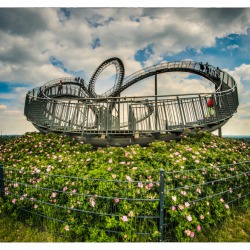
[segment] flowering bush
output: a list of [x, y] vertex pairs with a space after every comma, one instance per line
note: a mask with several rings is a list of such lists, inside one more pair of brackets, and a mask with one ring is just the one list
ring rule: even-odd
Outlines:
[[71, 240], [94, 241], [157, 241], [160, 234], [158, 233], [160, 169], [164, 169], [165, 173], [164, 200], [164, 235], [170, 234], [173, 239], [179, 241], [190, 241], [202, 230], [216, 224], [224, 219], [230, 213], [231, 201], [244, 197], [249, 186], [249, 163], [235, 164], [239, 162], [249, 161], [250, 145], [243, 142], [216, 137], [207, 132], [198, 132], [184, 137], [179, 141], [164, 142], [156, 141], [145, 147], [134, 145], [126, 147], [110, 147], [93, 150], [90, 145], [78, 143], [67, 137], [53, 134], [27, 133], [23, 136], [0, 146], [0, 163], [4, 164], [5, 184], [5, 200], [1, 199], [1, 211], [19, 217], [23, 215], [23, 211], [29, 211], [31, 216], [28, 220], [32, 224], [39, 223], [50, 230], [64, 234]]

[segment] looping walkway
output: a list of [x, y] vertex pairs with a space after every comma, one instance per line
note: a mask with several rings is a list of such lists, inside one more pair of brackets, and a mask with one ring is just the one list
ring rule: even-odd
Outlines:
[[[120, 58], [110, 58], [102, 63], [96, 70], [87, 84], [84, 79], [76, 78], [62, 78], [51, 81], [40, 87], [32, 89], [27, 93], [24, 112], [28, 120], [40, 131], [45, 133], [51, 131], [57, 133], [64, 133], [74, 137], [80, 141], [91, 143], [95, 146], [104, 146], [108, 145], [123, 146], [134, 144], [146, 145], [156, 139], [168, 141], [177, 138], [191, 129], [199, 129], [213, 131], [224, 125], [237, 110], [239, 103], [236, 83], [232, 76], [224, 71], [210, 65], [192, 61], [168, 62], [145, 68], [129, 76], [124, 79], [124, 66]], [[215, 89], [213, 93], [162, 95], [157, 95], [157, 75], [175, 71], [192, 73], [204, 77], [215, 85]], [[156, 95], [139, 97], [120, 97], [121, 92], [149, 76], [155, 76]], [[95, 91], [95, 82], [103, 70], [110, 65], [114, 65], [116, 69], [116, 78], [114, 87], [98, 96]], [[206, 106], [210, 96], [213, 100], [213, 109]]]

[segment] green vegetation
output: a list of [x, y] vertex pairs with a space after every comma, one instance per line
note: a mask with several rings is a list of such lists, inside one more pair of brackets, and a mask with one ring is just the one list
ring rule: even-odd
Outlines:
[[[222, 224], [235, 216], [231, 201], [238, 200], [238, 206], [248, 201], [247, 197], [249, 185], [249, 164], [250, 146], [244, 142], [216, 137], [206, 132], [193, 132], [185, 136], [179, 141], [166, 142], [156, 141], [145, 147], [134, 145], [125, 148], [117, 147], [110, 147], [93, 150], [90, 145], [78, 143], [68, 137], [51, 134], [29, 133], [12, 141], [3, 143], [0, 147], [0, 163], [4, 163], [5, 175], [5, 201], [0, 200], [0, 214], [9, 216], [17, 221], [23, 221], [32, 227], [36, 226], [43, 228], [53, 236], [44, 236], [44, 241], [53, 241], [53, 237], [59, 234], [64, 240], [71, 241], [111, 242], [116, 241], [157, 241], [159, 236], [158, 227], [158, 220], [149, 217], [158, 216], [159, 208], [159, 178], [160, 168], [165, 170], [164, 220], [171, 223], [172, 235], [175, 241], [206, 241], [203, 236], [209, 241], [213, 241], [211, 232], [207, 238], [207, 233], [210, 229]], [[148, 232], [147, 237], [138, 237], [137, 232]], [[105, 232], [106, 228], [112, 232], [121, 232], [114, 234]], [[100, 216], [100, 214], [109, 214], [109, 216]], [[215, 241], [221, 241], [222, 235]]]

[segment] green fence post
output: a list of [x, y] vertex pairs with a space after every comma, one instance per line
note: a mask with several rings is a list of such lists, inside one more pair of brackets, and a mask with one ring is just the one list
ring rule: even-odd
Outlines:
[[4, 197], [4, 190], [5, 192], [4, 183], [4, 175], [3, 164], [0, 164], [0, 197]]
[[160, 172], [160, 200], [159, 217], [159, 230], [160, 234], [159, 241], [162, 242], [163, 242], [163, 229], [164, 213], [164, 169], [161, 169]]

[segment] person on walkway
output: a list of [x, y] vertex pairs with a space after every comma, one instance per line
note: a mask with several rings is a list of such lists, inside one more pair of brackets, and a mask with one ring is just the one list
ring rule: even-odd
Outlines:
[[62, 94], [63, 83], [62, 80], [60, 80], [58, 88], [58, 94]]
[[210, 117], [214, 117], [215, 116], [215, 112], [214, 105], [213, 97], [210, 97], [207, 103], [207, 113], [206, 118]]

